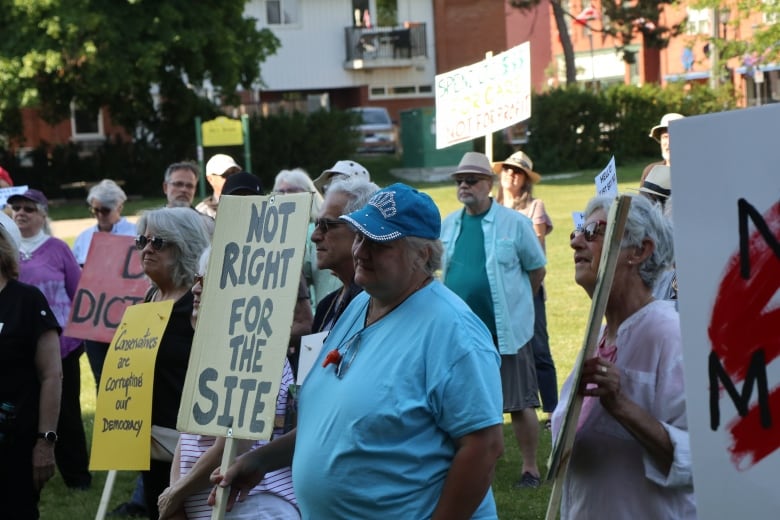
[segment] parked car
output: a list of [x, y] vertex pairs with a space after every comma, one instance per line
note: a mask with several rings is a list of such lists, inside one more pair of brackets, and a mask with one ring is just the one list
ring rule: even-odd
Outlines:
[[398, 132], [386, 108], [380, 107], [357, 107], [349, 109], [349, 111], [359, 115], [359, 123], [355, 128], [360, 134], [359, 145], [356, 152], [363, 153], [379, 152], [388, 153], [395, 153], [398, 146]]

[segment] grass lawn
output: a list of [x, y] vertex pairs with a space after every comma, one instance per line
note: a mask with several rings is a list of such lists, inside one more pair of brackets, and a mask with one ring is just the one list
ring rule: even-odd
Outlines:
[[[566, 178], [544, 179], [535, 189], [535, 196], [543, 200], [555, 226], [546, 242], [548, 261], [545, 283], [548, 292], [547, 313], [551, 346], [558, 372], [559, 387], [570, 371], [582, 342], [590, 301], [582, 289], [573, 282], [572, 254], [568, 244], [572, 225], [571, 212], [582, 210], [589, 198], [596, 194], [593, 179], [598, 170], [589, 170]], [[505, 428], [505, 454], [499, 462], [493, 488], [500, 518], [508, 520], [527, 520], [544, 518], [551, 486], [547, 483], [537, 490], [516, 490], [511, 486], [519, 477], [521, 458], [509, 424]], [[71, 520], [93, 518], [97, 510], [106, 473], [95, 472], [92, 490], [84, 492], [67, 490], [58, 473], [45, 489], [41, 501], [41, 519], [46, 520]], [[85, 356], [82, 359], [82, 411], [90, 443], [95, 404], [94, 381]], [[432, 195], [444, 216], [459, 208], [453, 183], [421, 184], [417, 187]], [[397, 159], [390, 157], [371, 157], [360, 160], [372, 173], [374, 179], [381, 187], [396, 181], [387, 171], [397, 164]], [[129, 498], [135, 476], [134, 472], [119, 472], [108, 510]], [[637, 187], [644, 162], [617, 168], [621, 191]], [[51, 208], [52, 219], [83, 218], [87, 216], [82, 200], [74, 204]], [[124, 214], [132, 215], [144, 208], [162, 206], [163, 199], [128, 200]], [[544, 474], [551, 443], [550, 433], [542, 431], [538, 456], [540, 468]], [[74, 237], [59, 237], [71, 241]]]

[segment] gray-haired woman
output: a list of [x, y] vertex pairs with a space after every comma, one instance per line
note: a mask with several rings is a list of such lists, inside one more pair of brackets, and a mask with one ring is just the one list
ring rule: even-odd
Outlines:
[[87, 255], [94, 232], [106, 232], [115, 234], [131, 236], [135, 234], [135, 225], [121, 216], [124, 202], [128, 199], [125, 193], [113, 180], [105, 179], [90, 189], [86, 200], [91, 213], [97, 220], [97, 224], [83, 231], [76, 239], [72, 248], [78, 262], [82, 265], [86, 263]]
[[[200, 255], [209, 244], [208, 235], [202, 217], [190, 208], [177, 207], [153, 210], [142, 214], [137, 224], [136, 248], [139, 249], [143, 271], [153, 284], [146, 298], [146, 302], [174, 300], [173, 310], [159, 345], [155, 368], [152, 407], [152, 424], [175, 431], [178, 411], [183, 389], [194, 331], [190, 319], [193, 308], [193, 296], [190, 289], [198, 272], [198, 263]], [[151, 519], [156, 520], [159, 516], [157, 506], [158, 497], [169, 484], [172, 460], [156, 460], [152, 459], [149, 470], [142, 473], [148, 514]]]
[[[573, 388], [575, 377], [569, 376], [562, 389], [560, 403], [567, 403], [571, 392], [580, 392], [584, 397], [566, 479], [564, 483], [561, 518], [631, 518], [638, 510], [643, 518], [696, 519], [683, 373], [682, 350], [679, 316], [671, 302], [655, 300], [651, 291], [656, 279], [671, 263], [673, 254], [671, 226], [658, 207], [642, 196], [633, 196], [616, 262], [615, 273], [605, 312], [605, 321], [596, 356], [585, 361], [579, 388]], [[583, 226], [571, 233], [570, 244], [573, 250], [575, 281], [592, 297], [595, 290], [609, 211], [614, 197], [596, 197], [587, 204]], [[566, 408], [559, 405], [553, 415], [553, 431], [557, 434]]]

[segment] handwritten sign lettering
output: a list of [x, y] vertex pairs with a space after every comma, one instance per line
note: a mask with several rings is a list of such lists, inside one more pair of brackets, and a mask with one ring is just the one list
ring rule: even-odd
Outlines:
[[90, 470], [145, 470], [149, 468], [151, 435], [151, 407], [154, 378], [154, 370], [158, 347], [173, 308], [173, 300], [141, 304], [129, 307], [122, 318], [107, 353], [97, 399], [90, 463]]
[[273, 429], [276, 400], [289, 339], [294, 307], [296, 303], [308, 225], [310, 193], [270, 197], [221, 197], [211, 256], [205, 279], [201, 305], [177, 425], [180, 430], [194, 433], [224, 436], [231, 427], [235, 438], [269, 439]]
[[87, 260], [72, 304], [70, 317], [64, 335], [107, 343], [111, 341], [126, 309], [130, 306], [143, 301], [144, 295], [149, 287], [149, 281], [145, 278], [138, 254], [134, 246], [133, 237], [101, 233], [95, 233], [91, 242]]
[[436, 113], [436, 148], [443, 148], [497, 131], [531, 117], [530, 58], [530, 44], [527, 42], [481, 62], [438, 75], [435, 79]]

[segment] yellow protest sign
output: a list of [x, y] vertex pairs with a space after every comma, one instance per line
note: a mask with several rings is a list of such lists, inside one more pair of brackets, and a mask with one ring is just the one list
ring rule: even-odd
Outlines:
[[170, 316], [174, 301], [168, 301], [140, 304], [128, 307], [110, 345], [104, 364], [97, 400], [89, 470], [149, 470], [151, 429], [151, 409], [155, 362], [160, 342]]
[[244, 141], [241, 121], [227, 118], [228, 117], [220, 116], [212, 120], [201, 124], [203, 145], [208, 147], [215, 146], [243, 145]]
[[209, 263], [205, 278], [198, 319], [177, 422], [177, 430], [206, 435], [225, 436], [230, 427], [234, 438], [269, 439], [273, 430], [276, 404], [298, 291], [311, 205], [311, 193], [301, 193], [268, 197], [252, 196], [221, 196]]

